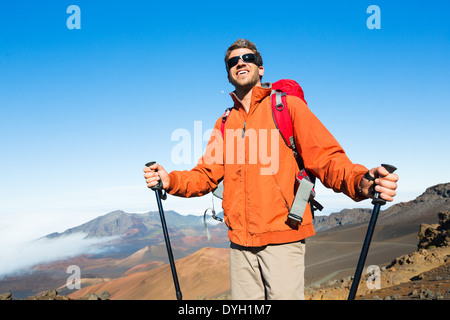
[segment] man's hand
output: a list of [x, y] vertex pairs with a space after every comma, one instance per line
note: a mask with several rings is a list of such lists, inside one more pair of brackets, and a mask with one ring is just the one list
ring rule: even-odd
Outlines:
[[394, 173], [389, 173], [384, 167], [380, 166], [369, 170], [370, 175], [375, 178], [375, 181], [370, 181], [363, 177], [360, 182], [360, 186], [361, 194], [366, 197], [373, 199], [374, 195], [371, 191], [371, 188], [375, 182], [375, 191], [380, 193], [380, 198], [381, 198], [387, 201], [393, 201], [393, 198], [396, 194], [397, 183], [396, 183], [399, 179], [398, 175]]
[[152, 165], [144, 168], [144, 177], [146, 181], [149, 188], [156, 186], [160, 180], [162, 181], [163, 189], [167, 189], [170, 183], [170, 178], [168, 174], [163, 167], [156, 163]]

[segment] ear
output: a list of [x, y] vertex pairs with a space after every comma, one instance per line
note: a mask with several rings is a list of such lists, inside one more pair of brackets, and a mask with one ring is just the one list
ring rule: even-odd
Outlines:
[[259, 76], [262, 78], [264, 74], [264, 68], [265, 67], [261, 66], [259, 67], [258, 68]]
[[230, 84], [231, 82], [232, 84], [231, 80], [229, 71], [227, 74], [227, 78]]

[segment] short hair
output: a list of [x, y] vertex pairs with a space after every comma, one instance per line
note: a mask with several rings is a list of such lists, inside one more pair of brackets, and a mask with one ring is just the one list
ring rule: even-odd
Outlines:
[[261, 55], [257, 49], [257, 48], [254, 43], [246, 39], [238, 39], [230, 46], [226, 52], [224, 62], [225, 60], [225, 65], [227, 68], [227, 62], [232, 51], [237, 49], [244, 48], [251, 50], [257, 57], [260, 65], [261, 66], [263, 65], [263, 61]]

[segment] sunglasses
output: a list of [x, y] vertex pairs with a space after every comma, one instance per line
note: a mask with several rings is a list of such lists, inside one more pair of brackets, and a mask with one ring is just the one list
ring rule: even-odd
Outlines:
[[227, 66], [228, 70], [229, 70], [238, 64], [238, 63], [241, 58], [243, 62], [248, 63], [253, 63], [259, 66], [260, 65], [258, 57], [255, 54], [249, 53], [233, 57], [228, 60], [227, 61]]

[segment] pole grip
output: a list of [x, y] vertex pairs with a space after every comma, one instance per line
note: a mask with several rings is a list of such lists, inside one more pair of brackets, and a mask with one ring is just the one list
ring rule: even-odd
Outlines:
[[[379, 192], [375, 192], [374, 194], [374, 198], [372, 202], [372, 204], [374, 204], [378, 203], [381, 205], [382, 205], [386, 204], [386, 200], [380, 198], [380, 194]], [[393, 173], [393, 172], [398, 169], [395, 166], [387, 164], [381, 164], [389, 173]]]
[[[159, 180], [157, 185], [150, 188], [154, 191], [161, 190], [163, 189], [163, 187], [162, 180], [161, 179]], [[147, 163], [144, 165], [147, 167], [149, 167], [156, 163], [156, 161], [152, 161]]]

